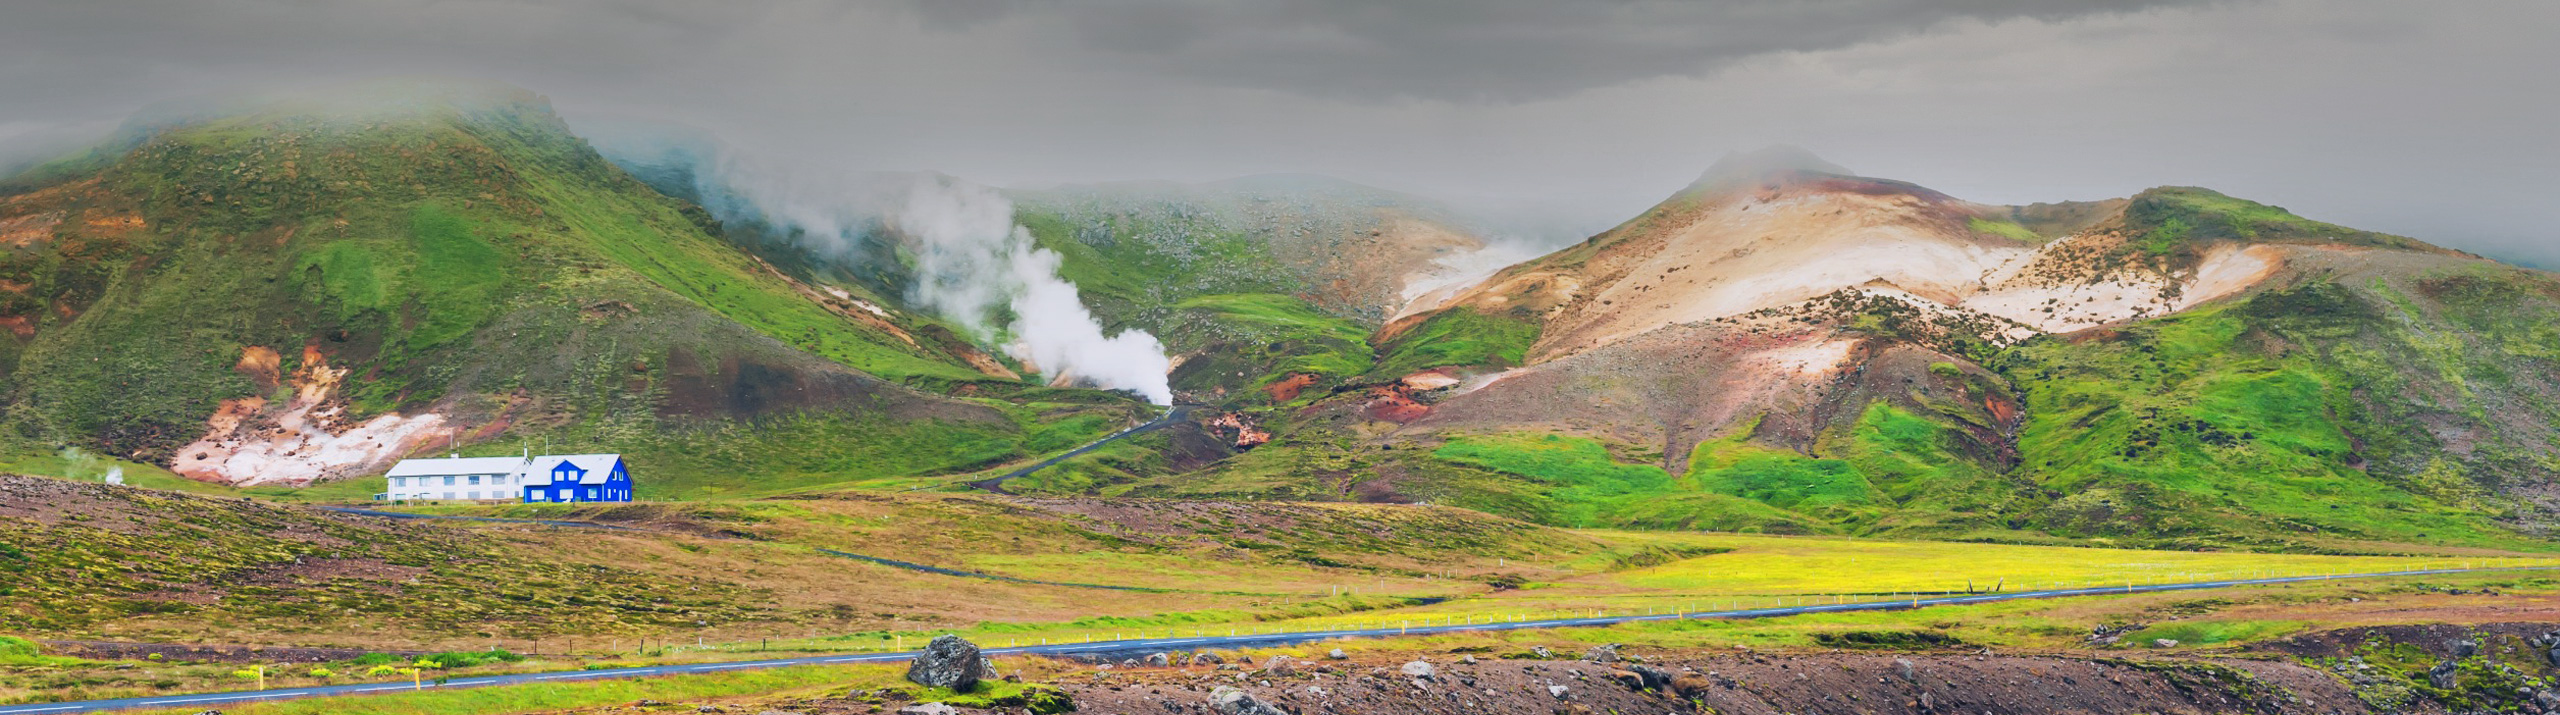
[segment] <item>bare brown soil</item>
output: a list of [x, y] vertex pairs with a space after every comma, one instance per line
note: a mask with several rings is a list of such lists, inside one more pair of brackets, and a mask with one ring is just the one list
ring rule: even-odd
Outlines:
[[[1792, 713], [2032, 714], [2081, 713], [2368, 713], [2349, 686], [2324, 671], [2288, 662], [2232, 658], [2105, 658], [2076, 654], [2011, 655], [1980, 653], [1763, 653], [1759, 652], [1642, 652], [1643, 662], [1594, 662], [1559, 653], [1554, 660], [1518, 660], [1449, 654], [1425, 656], [1433, 672], [1428, 678], [1406, 675], [1407, 658], [1356, 657], [1350, 660], [1299, 662], [1291, 674], [1248, 666], [1106, 667], [1048, 678], [1075, 700], [1076, 712], [1097, 715], [1216, 712], [1210, 698], [1219, 687], [1238, 688], [1284, 713], [1363, 715], [1690, 713], [1745, 715]], [[731, 711], [833, 715], [895, 711], [905, 703], [893, 692], [854, 692], [842, 697], [775, 699], [729, 705]]]

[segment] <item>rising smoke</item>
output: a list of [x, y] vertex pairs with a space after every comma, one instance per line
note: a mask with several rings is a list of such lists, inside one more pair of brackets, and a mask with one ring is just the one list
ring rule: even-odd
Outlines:
[[1096, 387], [1135, 391], [1158, 405], [1171, 405], [1170, 361], [1156, 337], [1133, 329], [1110, 336], [1082, 302], [1075, 286], [1059, 277], [1060, 256], [1034, 244], [1028, 230], [1014, 223], [1012, 202], [991, 189], [943, 177], [920, 177], [890, 223], [913, 241], [918, 273], [910, 298], [961, 325], [983, 340], [1003, 340], [1013, 356], [1050, 376]]
[[1027, 230], [1015, 223], [1013, 202], [994, 189], [935, 174], [794, 172], [751, 160], [699, 130], [640, 123], [583, 126], [600, 151], [653, 186], [697, 201], [722, 221], [779, 227], [792, 245], [841, 268], [878, 272], [897, 259], [873, 250], [884, 239], [895, 242], [915, 263], [904, 290], [911, 306], [943, 316], [983, 344], [998, 345], [1053, 383], [1132, 391], [1159, 405], [1171, 405], [1170, 360], [1154, 335], [1134, 329], [1109, 335], [1082, 302], [1076, 287], [1059, 276], [1060, 256], [1036, 245]]

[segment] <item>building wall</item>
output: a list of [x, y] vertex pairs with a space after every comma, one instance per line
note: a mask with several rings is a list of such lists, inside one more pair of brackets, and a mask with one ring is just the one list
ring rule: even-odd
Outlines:
[[480, 474], [476, 475], [441, 475], [394, 478], [386, 493], [391, 500], [421, 501], [460, 500], [496, 500], [519, 501], [526, 487], [521, 477], [509, 474]]

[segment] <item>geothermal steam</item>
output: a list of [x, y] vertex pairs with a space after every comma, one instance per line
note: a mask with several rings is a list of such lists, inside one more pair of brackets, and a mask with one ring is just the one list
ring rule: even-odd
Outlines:
[[1076, 287], [1058, 276], [1059, 255], [1035, 245], [1027, 231], [1014, 223], [1012, 203], [995, 190], [942, 176], [797, 171], [757, 162], [695, 130], [639, 125], [601, 131], [596, 141], [617, 162], [643, 176], [685, 175], [699, 201], [722, 221], [767, 222], [791, 229], [791, 239], [815, 254], [834, 261], [864, 261], [856, 247], [882, 228], [892, 228], [916, 259], [917, 276], [908, 296], [916, 307], [932, 311], [960, 325], [982, 343], [997, 344], [1055, 382], [1133, 391], [1158, 404], [1170, 404], [1169, 360], [1155, 336], [1134, 329], [1109, 336], [1080, 299]]
[[1170, 361], [1156, 337], [1133, 329], [1106, 336], [1102, 326], [1081, 301], [1076, 287], [1058, 276], [1059, 255], [1035, 245], [1027, 230], [1014, 223], [1012, 203], [991, 189], [940, 177], [927, 177], [918, 181], [890, 222], [911, 239], [916, 252], [918, 276], [911, 297], [915, 303], [955, 321], [984, 341], [1006, 340], [1012, 356], [1057, 379], [1108, 389], [1135, 391], [1159, 406], [1172, 404], [1168, 378]]

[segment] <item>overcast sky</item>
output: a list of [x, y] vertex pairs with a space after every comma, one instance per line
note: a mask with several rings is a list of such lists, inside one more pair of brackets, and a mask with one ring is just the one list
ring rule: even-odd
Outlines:
[[1793, 143], [1865, 174], [1915, 181], [1972, 200], [2003, 203], [2111, 197], [2162, 184], [2206, 185], [2323, 219], [2560, 267], [2560, 3], [2549, 0], [1734, 0], [913, 0], [421, 0], [406, 2], [8, 0], [0, 5], [0, 143], [93, 133], [150, 102], [188, 94], [423, 73], [504, 80], [547, 94], [571, 119], [647, 118], [700, 126], [758, 156], [834, 169], [932, 169], [998, 185], [1137, 179], [1205, 180], [1263, 172], [1316, 172], [1462, 202], [1531, 207], [1605, 225], [1678, 190], [1724, 152]]

